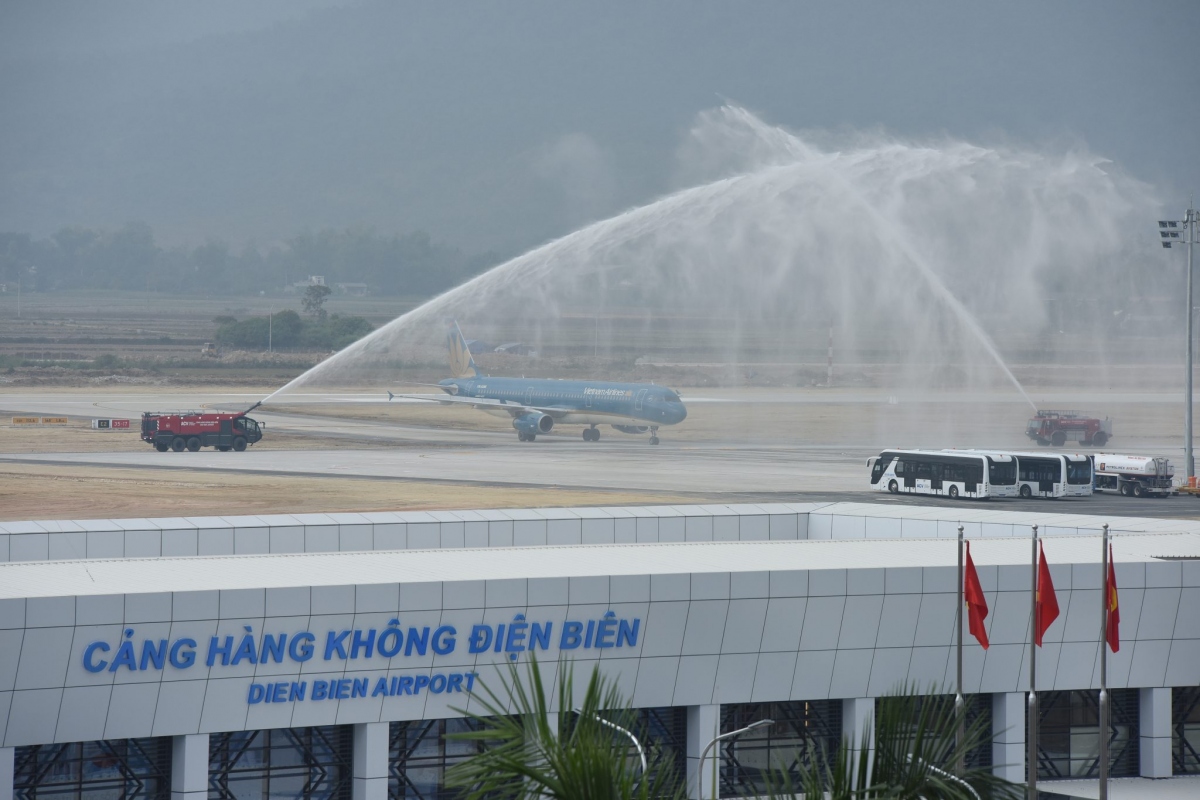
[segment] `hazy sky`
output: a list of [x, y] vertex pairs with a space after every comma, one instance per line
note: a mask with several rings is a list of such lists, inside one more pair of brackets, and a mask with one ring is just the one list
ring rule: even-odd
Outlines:
[[483, 2], [423, 3], [322, 0], [258, 2], [42, 2], [0, 5], [0, 98], [5, 129], [0, 141], [0, 229], [45, 235], [66, 224], [113, 228], [131, 220], [147, 221], [164, 241], [194, 243], [209, 237], [268, 243], [310, 227], [368, 225], [393, 233], [423, 229], [453, 245], [512, 253], [678, 187], [676, 149], [698, 113], [729, 99], [787, 128], [839, 132], [882, 131], [903, 138], [1013, 142], [1056, 150], [1083, 146], [1156, 188], [1170, 207], [1182, 207], [1200, 183], [1200, 64], [1196, 2], [664, 2]]

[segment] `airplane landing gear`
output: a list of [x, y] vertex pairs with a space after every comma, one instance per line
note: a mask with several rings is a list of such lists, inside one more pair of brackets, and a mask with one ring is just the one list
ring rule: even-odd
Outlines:
[[526, 442], [533, 442], [536, 438], [536, 434], [530, 434], [519, 432], [518, 437], [519, 441]]
[[657, 435], [658, 426], [651, 426], [651, 434], [649, 442], [652, 445], [658, 445], [660, 442], [659, 438]]
[[597, 442], [600, 440], [600, 431], [594, 427], [584, 429], [582, 433], [582, 437], [584, 441]]

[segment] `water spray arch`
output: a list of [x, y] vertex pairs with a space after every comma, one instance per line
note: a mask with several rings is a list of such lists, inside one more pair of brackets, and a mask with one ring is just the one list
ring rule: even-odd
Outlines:
[[[750, 359], [788, 359], [790, 346], [830, 324], [838, 325], [841, 348], [848, 359], [888, 361], [895, 366], [890, 379], [917, 386], [996, 386], [1006, 383], [1025, 395], [992, 339], [1013, 324], [1035, 329], [1047, 323], [1038, 273], [1073, 274], [1128, 258], [1129, 232], [1154, 201], [1147, 187], [1111, 171], [1098, 159], [1070, 153], [1054, 157], [1029, 151], [990, 149], [958, 142], [919, 146], [892, 141], [863, 142], [844, 149], [823, 148], [728, 105], [702, 115], [680, 152], [708, 180], [537, 247], [408, 312], [313, 368], [270, 397], [308, 388], [389, 384], [439, 370], [447, 318], [458, 318], [469, 336], [518, 335], [545, 353], [609, 355], [627, 366], [635, 353], [734, 365]], [[594, 336], [587, 336], [589, 316], [595, 318]], [[553, 372], [552, 362], [543, 360], [541, 373]]]

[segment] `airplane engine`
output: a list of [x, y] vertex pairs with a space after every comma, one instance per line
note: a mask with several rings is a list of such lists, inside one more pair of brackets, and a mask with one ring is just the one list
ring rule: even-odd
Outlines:
[[554, 421], [552, 417], [546, 414], [540, 413], [528, 413], [513, 420], [512, 424], [515, 429], [524, 434], [542, 434], [549, 433], [552, 429], [554, 425]]

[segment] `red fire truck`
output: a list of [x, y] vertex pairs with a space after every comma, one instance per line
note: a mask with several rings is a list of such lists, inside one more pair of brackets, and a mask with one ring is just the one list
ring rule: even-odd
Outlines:
[[147, 412], [142, 416], [141, 439], [153, 445], [159, 452], [188, 450], [194, 452], [205, 446], [211, 446], [221, 451], [244, 451], [246, 447], [262, 440], [264, 425], [247, 416], [258, 404], [244, 412], [182, 412], [158, 414]]
[[1075, 442], [1085, 446], [1103, 447], [1112, 437], [1112, 419], [1100, 419], [1086, 416], [1076, 411], [1037, 410], [1035, 417], [1029, 420], [1025, 434], [1039, 445], [1061, 447], [1067, 442]]

